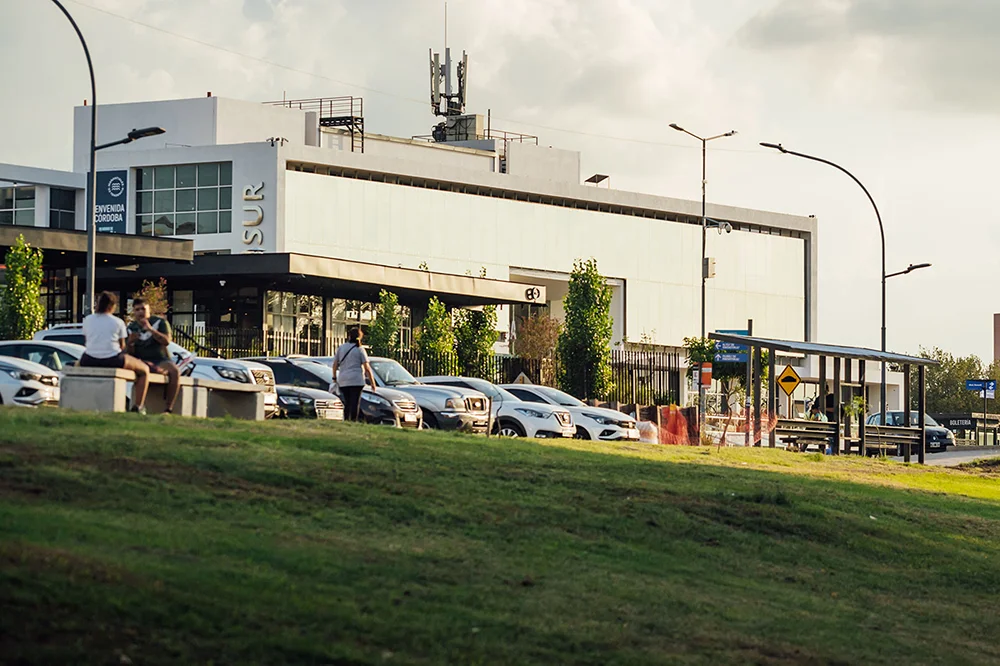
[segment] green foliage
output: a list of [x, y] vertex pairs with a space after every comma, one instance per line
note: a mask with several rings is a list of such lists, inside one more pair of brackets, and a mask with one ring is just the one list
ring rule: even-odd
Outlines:
[[[929, 349], [921, 348], [919, 356], [937, 361], [939, 365], [926, 367], [926, 412], [931, 413], [948, 413], [983, 412], [983, 401], [978, 392], [965, 390], [965, 381], [969, 379], [997, 378], [998, 368], [993, 365], [987, 368], [977, 356], [973, 355], [958, 357], [937, 347]], [[911, 407], [915, 410], [918, 397], [918, 373], [916, 368], [911, 368]]]
[[605, 278], [598, 270], [596, 260], [592, 258], [587, 260], [576, 260], [570, 279], [568, 293], [564, 300], [565, 322], [557, 343], [558, 354], [561, 362], [560, 385], [562, 389], [580, 398], [604, 398], [611, 387], [610, 345], [613, 332], [613, 321], [610, 311], [612, 291]]
[[425, 360], [433, 359], [451, 353], [455, 345], [455, 338], [453, 330], [452, 318], [445, 306], [436, 296], [432, 296], [428, 304], [428, 309], [416, 338], [416, 344], [420, 357]]
[[545, 359], [552, 358], [555, 354], [561, 328], [561, 324], [555, 319], [546, 313], [536, 313], [518, 320], [516, 331], [516, 337], [513, 341], [513, 352], [522, 358], [533, 359]]
[[[149, 280], [144, 280], [139, 290], [133, 294], [133, 299], [137, 298], [141, 298], [146, 301], [149, 314], [162, 316], [166, 314], [168, 309], [167, 283], [165, 278], [162, 277], [155, 283]], [[131, 320], [131, 312], [126, 313]]]
[[488, 372], [487, 362], [494, 354], [493, 347], [498, 338], [497, 327], [497, 306], [485, 306], [480, 310], [462, 309], [456, 310], [454, 333], [456, 354], [462, 375], [474, 377], [486, 377]]
[[32, 247], [25, 241], [23, 235], [19, 235], [14, 244], [6, 253], [5, 262], [6, 267], [5, 276], [6, 283], [0, 292], [0, 339], [29, 339], [45, 326], [45, 309], [40, 299], [43, 274], [42, 266], [43, 254], [41, 249]]
[[374, 355], [395, 358], [399, 352], [399, 335], [401, 324], [401, 317], [397, 295], [381, 289], [378, 303], [375, 308], [374, 320], [368, 327], [365, 338], [371, 348]]
[[[714, 361], [716, 350], [716, 342], [706, 338], [690, 337], [684, 339], [684, 344], [687, 354], [688, 366], [693, 370], [695, 365], [703, 363], [712, 363], [712, 376], [714, 380], [719, 382], [722, 396], [722, 412], [727, 414], [731, 396], [745, 396], [747, 391], [746, 380], [746, 364], [730, 362], [718, 363]], [[769, 375], [769, 350], [764, 349], [762, 353], [761, 370], [761, 381], [766, 382]], [[761, 389], [766, 392], [766, 385]]]

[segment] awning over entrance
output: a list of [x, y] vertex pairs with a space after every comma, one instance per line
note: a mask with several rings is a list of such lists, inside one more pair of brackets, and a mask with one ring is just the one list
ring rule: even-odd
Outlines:
[[[388, 266], [347, 260], [290, 253], [247, 253], [234, 255], [205, 255], [196, 257], [192, 264], [141, 266], [131, 275], [137, 278], [165, 277], [169, 280], [176, 278], [224, 279], [242, 277], [265, 282], [273, 289], [302, 291], [308, 289], [321, 293], [334, 291], [343, 297], [375, 302], [381, 289], [391, 290], [399, 296], [402, 302], [424, 300], [434, 295], [447, 304], [455, 306], [471, 306], [495, 304], [544, 303], [546, 299], [545, 287], [499, 280]], [[111, 277], [111, 272], [102, 272], [99, 278]]]
[[[97, 266], [124, 266], [152, 262], [190, 262], [193, 258], [193, 242], [188, 240], [159, 238], [131, 235], [98, 233], [96, 241]], [[44, 253], [44, 264], [47, 269], [70, 268], [83, 268], [86, 264], [87, 234], [83, 231], [0, 225], [0, 259], [21, 234], [31, 246], [41, 248]]]

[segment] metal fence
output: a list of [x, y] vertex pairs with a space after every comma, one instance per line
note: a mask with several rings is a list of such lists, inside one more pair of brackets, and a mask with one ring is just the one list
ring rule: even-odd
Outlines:
[[[331, 356], [344, 339], [331, 336], [310, 337], [277, 331], [254, 329], [200, 327], [196, 329], [175, 327], [177, 342], [204, 356], [217, 356], [228, 358], [299, 355], [314, 356]], [[612, 350], [610, 354], [611, 388], [605, 396], [576, 395], [582, 399], [595, 398], [629, 404], [665, 405], [680, 403], [682, 374], [679, 354], [666, 352]], [[396, 359], [414, 376], [450, 375], [479, 377], [498, 384], [516, 382], [523, 374], [530, 383], [558, 387], [562, 368], [558, 359], [529, 359], [511, 355], [492, 355], [463, 362], [455, 352], [421, 356], [415, 349], [406, 349], [397, 354]]]

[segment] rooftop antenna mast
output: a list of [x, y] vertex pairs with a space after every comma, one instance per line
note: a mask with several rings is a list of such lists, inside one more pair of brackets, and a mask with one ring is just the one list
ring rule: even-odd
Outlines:
[[[437, 116], [458, 116], [465, 114], [468, 71], [468, 59], [467, 52], [463, 51], [461, 62], [457, 66], [457, 92], [453, 86], [451, 50], [448, 46], [447, 23], [447, 1], [444, 5], [445, 19], [444, 31], [445, 39], [445, 51], [444, 64], [441, 63], [440, 54], [430, 49], [431, 101], [432, 112]], [[444, 89], [442, 93], [442, 82]]]

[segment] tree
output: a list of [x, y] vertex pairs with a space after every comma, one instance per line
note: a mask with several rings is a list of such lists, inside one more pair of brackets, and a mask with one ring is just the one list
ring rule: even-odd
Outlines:
[[[712, 363], [712, 379], [719, 382], [722, 396], [722, 413], [728, 413], [732, 396], [745, 396], [747, 391], [746, 380], [747, 367], [745, 363], [733, 362], [715, 362], [716, 341], [704, 338], [693, 337], [684, 339], [684, 345], [687, 352], [688, 367], [692, 368], [703, 363]], [[762, 352], [761, 377], [762, 382], [767, 380], [769, 371], [769, 352], [765, 348]], [[748, 358], [752, 363], [752, 357]]]
[[378, 356], [395, 357], [399, 354], [399, 333], [401, 325], [401, 318], [397, 295], [381, 289], [379, 301], [375, 308], [375, 315], [374, 320], [368, 327], [366, 338], [374, 354]]
[[452, 319], [445, 306], [436, 296], [432, 296], [429, 302], [427, 311], [415, 340], [419, 357], [423, 363], [423, 374], [453, 374], [455, 370], [453, 363], [453, 351], [455, 344], [455, 339], [452, 327]]
[[[926, 379], [926, 412], [931, 413], [949, 413], [980, 412], [983, 408], [983, 401], [978, 392], [965, 390], [965, 380], [970, 379], [995, 378], [997, 374], [989, 374], [988, 370], [994, 373], [1000, 368], [993, 367], [985, 368], [981, 360], [976, 356], [957, 357], [937, 347], [929, 349], [920, 348], [919, 357], [935, 360], [939, 365], [929, 365], [925, 371]], [[918, 372], [912, 367], [911, 372], [911, 409], [916, 409], [918, 392]]]
[[610, 345], [613, 333], [613, 320], [610, 313], [612, 290], [598, 270], [596, 260], [592, 258], [587, 260], [576, 260], [570, 278], [568, 293], [564, 300], [565, 316], [565, 325], [558, 338], [557, 349], [561, 363], [560, 384], [563, 390], [582, 398], [604, 398], [611, 388]]
[[140, 298], [146, 302], [149, 315], [165, 315], [168, 309], [167, 286], [166, 278], [161, 277], [156, 283], [148, 280], [144, 280], [139, 290], [132, 295], [133, 299]]
[[518, 320], [516, 328], [516, 336], [513, 341], [513, 352], [522, 358], [533, 359], [545, 359], [554, 357], [561, 328], [561, 324], [557, 320], [546, 314], [537, 313]]
[[488, 374], [488, 361], [494, 354], [494, 345], [498, 338], [497, 327], [497, 309], [495, 305], [483, 306], [480, 310], [460, 309], [456, 311], [454, 333], [456, 354], [460, 370], [464, 376], [486, 378]]
[[20, 234], [6, 254], [5, 260], [6, 270], [5, 274], [6, 284], [0, 293], [0, 339], [29, 339], [45, 325], [45, 308], [40, 300], [43, 275], [43, 254], [41, 249], [30, 246]]

